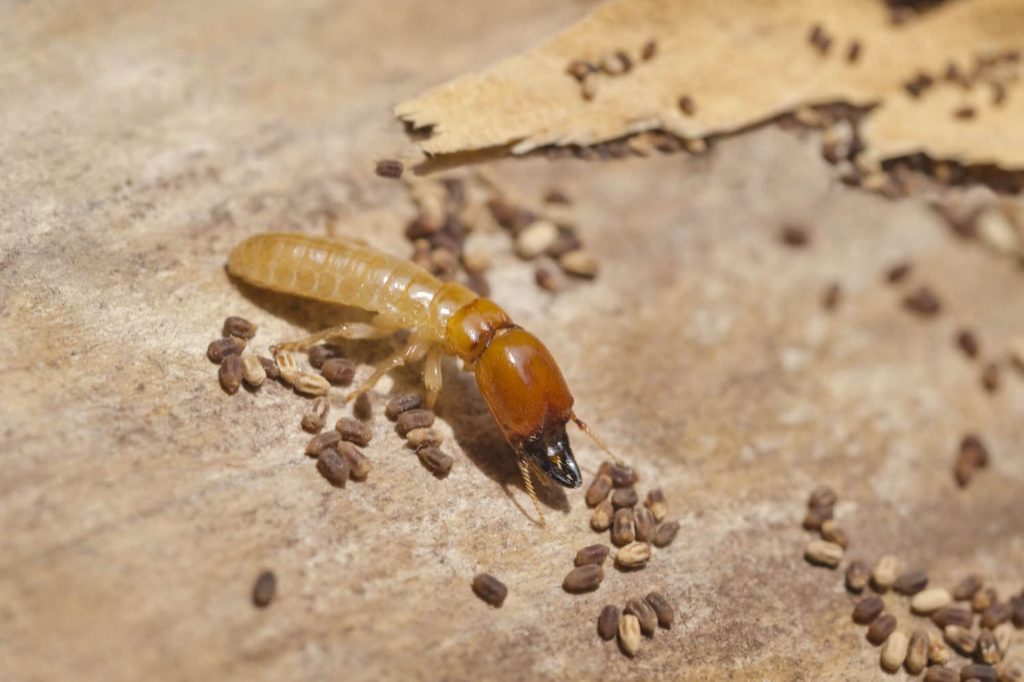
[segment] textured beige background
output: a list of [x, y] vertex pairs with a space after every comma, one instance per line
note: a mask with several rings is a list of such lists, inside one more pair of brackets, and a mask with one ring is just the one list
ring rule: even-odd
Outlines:
[[[221, 270], [229, 248], [247, 234], [276, 227], [321, 232], [332, 214], [342, 230], [402, 254], [401, 222], [412, 212], [400, 186], [371, 176], [374, 159], [408, 150], [389, 107], [432, 85], [536, 44], [581, 16], [591, 4], [363, 2], [181, 2], [4, 3], [0, 10], [0, 358], [0, 680], [408, 679], [652, 679], [869, 679], [880, 674], [835, 573], [810, 568], [801, 560], [803, 499], [816, 482], [831, 481], [840, 491], [839, 516], [865, 559], [894, 551], [944, 584], [973, 569], [994, 578], [1004, 594], [1024, 582], [1023, 382], [1007, 373], [1003, 392], [991, 398], [978, 388], [977, 369], [951, 348], [952, 331], [963, 322], [977, 327], [986, 352], [997, 353], [1024, 325], [1024, 280], [1012, 264], [950, 238], [921, 199], [893, 203], [849, 190], [830, 179], [815, 141], [768, 129], [722, 143], [707, 158], [670, 157], [599, 164], [534, 160], [498, 164], [499, 174], [529, 195], [557, 183], [575, 197], [581, 234], [604, 261], [602, 277], [554, 299], [534, 287], [530, 269], [506, 252], [497, 255], [494, 297], [549, 344], [574, 388], [580, 413], [666, 493], [683, 527], [676, 542], [640, 573], [611, 572], [598, 593], [573, 598], [558, 587], [577, 548], [594, 540], [579, 492], [547, 511], [550, 531], [540, 532], [516, 506], [525, 503], [512, 462], [468, 378], [448, 366], [440, 414], [457, 466], [445, 482], [429, 477], [381, 418], [370, 452], [376, 467], [368, 483], [334, 491], [302, 454], [301, 401], [278, 385], [228, 398], [203, 352], [226, 313], [244, 314], [261, 325], [258, 345], [288, 338], [334, 314], [286, 300], [243, 297]], [[680, 608], [678, 623], [629, 661], [593, 632], [600, 607], [660, 587]], [[897, 292], [879, 281], [883, 268], [903, 257], [944, 297], [946, 313], [924, 322], [900, 312]], [[994, 463], [965, 493], [954, 490], [948, 470], [958, 438], [969, 427], [987, 436]], [[491, 570], [511, 587], [506, 607], [494, 612], [470, 594], [469, 581], [477, 570]], [[781, 220], [806, 221], [815, 243], [804, 253], [778, 248], [774, 235]], [[263, 612], [249, 604], [251, 581], [266, 566], [279, 576], [279, 600]], [[820, 291], [833, 278], [843, 282], [847, 300], [833, 316], [819, 310]], [[592, 444], [574, 437], [582, 467], [592, 474], [601, 458]], [[371, 362], [384, 348], [354, 344], [352, 357]]]

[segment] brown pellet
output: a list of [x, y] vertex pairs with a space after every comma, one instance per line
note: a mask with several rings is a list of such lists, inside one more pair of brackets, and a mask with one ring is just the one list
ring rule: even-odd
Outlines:
[[931, 618], [934, 624], [942, 630], [949, 625], [958, 625], [967, 629], [971, 628], [973, 624], [974, 614], [970, 611], [966, 609], [950, 606], [946, 606], [936, 610], [931, 614]]
[[317, 461], [317, 468], [326, 480], [336, 487], [344, 488], [349, 479], [351, 471], [349, 463], [337, 450], [332, 447], [326, 447], [319, 453]]
[[890, 283], [894, 284], [902, 282], [910, 273], [912, 269], [912, 264], [905, 262], [901, 262], [890, 267], [886, 272], [886, 280]]
[[296, 371], [285, 378], [293, 387], [298, 392], [309, 396], [325, 395], [329, 392], [330, 384], [325, 377], [305, 371]]
[[383, 159], [376, 162], [375, 171], [378, 176], [393, 179], [401, 178], [404, 171], [404, 166], [402, 162], [394, 159]]
[[353, 443], [362, 447], [368, 445], [372, 438], [372, 430], [365, 424], [355, 419], [347, 417], [342, 417], [336, 423], [335, 428], [340, 433], [342, 440]]
[[847, 569], [845, 577], [845, 582], [847, 589], [851, 592], [859, 594], [864, 590], [870, 580], [871, 570], [868, 564], [862, 560], [856, 559], [851, 562]]
[[807, 246], [810, 242], [810, 236], [806, 228], [798, 225], [784, 225], [780, 232], [779, 238], [784, 245], [795, 248], [801, 248]]
[[815, 506], [808, 509], [803, 521], [803, 527], [807, 530], [820, 530], [823, 524], [827, 521], [833, 518], [834, 510], [832, 506]]
[[241, 355], [243, 379], [245, 383], [254, 388], [261, 386], [265, 381], [267, 377], [267, 373], [260, 359], [256, 356], [248, 353]]
[[941, 302], [933, 291], [926, 286], [921, 286], [910, 293], [903, 298], [903, 305], [905, 309], [921, 316], [933, 316], [938, 314], [941, 310]]
[[341, 349], [331, 344], [317, 344], [309, 348], [307, 352], [307, 357], [311, 366], [317, 369], [321, 369], [326, 360], [334, 358], [341, 357]]
[[649, 543], [653, 541], [657, 526], [656, 525], [649, 510], [643, 507], [635, 507], [633, 510], [634, 523], [636, 538], [639, 541]]
[[616, 564], [622, 568], [634, 569], [644, 567], [649, 560], [651, 555], [651, 548], [649, 544], [644, 542], [631, 542], [620, 549], [617, 553], [615, 559]]
[[990, 665], [981, 663], [976, 663], [963, 666], [960, 671], [960, 681], [973, 680], [980, 682], [998, 682], [998, 675], [994, 667]]
[[257, 326], [248, 320], [244, 318], [236, 316], [229, 316], [224, 320], [222, 332], [225, 337], [230, 336], [238, 337], [247, 340], [251, 340], [255, 335], [257, 330]]
[[858, 601], [853, 610], [852, 617], [855, 623], [866, 625], [871, 623], [884, 611], [884, 603], [881, 598], [876, 595], [871, 595]]
[[415, 429], [432, 427], [436, 417], [432, 411], [418, 408], [405, 411], [400, 414], [396, 421], [396, 432], [403, 438], [407, 436], [409, 432]]
[[618, 632], [620, 645], [624, 652], [631, 657], [635, 656], [639, 649], [641, 641], [641, 631], [639, 621], [635, 615], [629, 614], [624, 614], [619, 621], [619, 628]]
[[948, 605], [952, 602], [952, 597], [946, 589], [942, 588], [929, 588], [915, 594], [911, 600], [911, 609], [918, 614], [930, 614], [938, 609]]
[[271, 571], [267, 570], [260, 573], [255, 582], [252, 591], [252, 600], [255, 606], [259, 608], [266, 608], [272, 601], [276, 592], [276, 579], [275, 574]]
[[805, 559], [812, 564], [823, 567], [834, 568], [838, 566], [842, 559], [844, 554], [843, 548], [837, 544], [822, 540], [813, 540], [805, 547]]
[[854, 39], [849, 46], [846, 55], [846, 59], [848, 63], [856, 63], [859, 59], [861, 52], [861, 43]]
[[416, 394], [404, 394], [392, 398], [387, 404], [385, 408], [385, 416], [390, 420], [395, 422], [402, 413], [422, 407], [422, 398]]
[[910, 636], [905, 664], [907, 672], [913, 675], [917, 675], [927, 666], [928, 660], [928, 651], [929, 637], [926, 631], [922, 629], [915, 629]]
[[632, 508], [638, 503], [638, 495], [633, 487], [616, 489], [612, 496], [612, 504], [616, 509], [623, 508]]
[[580, 566], [592, 564], [601, 566], [608, 556], [610, 551], [608, 546], [601, 544], [594, 544], [582, 548], [575, 554], [574, 563], [575, 566]]
[[953, 113], [955, 119], [962, 120], [970, 120], [974, 118], [976, 113], [975, 107], [967, 106], [957, 108]]
[[976, 592], [971, 601], [972, 610], [976, 613], [982, 613], [992, 605], [998, 601], [998, 596], [996, 590], [992, 587], [987, 587]]
[[972, 655], [976, 649], [977, 643], [976, 637], [967, 629], [963, 627], [955, 625], [949, 625], [944, 628], [944, 637], [947, 643], [963, 655], [968, 657]]
[[341, 439], [341, 434], [334, 430], [329, 430], [314, 436], [307, 444], [305, 452], [308, 456], [317, 457], [324, 449], [335, 446]]
[[356, 368], [354, 363], [346, 358], [335, 357], [324, 360], [320, 369], [322, 376], [333, 385], [347, 386], [351, 383], [355, 375]]
[[909, 639], [902, 631], [895, 631], [886, 640], [882, 650], [880, 658], [881, 666], [888, 672], [893, 673], [899, 669], [904, 663], [907, 656]]
[[590, 279], [596, 277], [599, 271], [599, 263], [596, 257], [582, 249], [576, 249], [562, 254], [558, 259], [560, 267], [568, 274], [579, 278]]
[[981, 382], [984, 389], [989, 393], [993, 393], [999, 390], [1000, 386], [1000, 366], [996, 363], [992, 362], [986, 364], [982, 369], [981, 378]]
[[807, 503], [808, 508], [821, 507], [834, 507], [838, 500], [838, 496], [833, 488], [826, 485], [816, 487], [809, 496]]
[[979, 632], [977, 647], [977, 654], [981, 661], [986, 664], [993, 665], [1001, 661], [1002, 655], [994, 634], [992, 630], [985, 630]]
[[883, 644], [890, 635], [895, 631], [897, 624], [896, 618], [891, 614], [885, 612], [880, 615], [870, 624], [866, 635], [869, 642], [877, 646]]
[[280, 349], [275, 352], [275, 361], [279, 369], [281, 377], [285, 382], [290, 383], [294, 382], [298, 369], [295, 359], [294, 354], [290, 351], [284, 349]]
[[1011, 613], [1010, 605], [1005, 602], [998, 602], [993, 604], [983, 611], [981, 615], [981, 626], [985, 628], [992, 629], [1010, 619]]
[[406, 434], [407, 445], [414, 450], [428, 446], [438, 447], [443, 441], [443, 437], [432, 428], [418, 428], [410, 431]]
[[834, 520], [830, 519], [823, 522], [821, 526], [821, 536], [823, 540], [838, 545], [844, 549], [847, 549], [849, 545], [849, 539], [847, 534]]
[[602, 532], [608, 529], [612, 524], [614, 509], [611, 504], [610, 500], [606, 499], [599, 503], [595, 508], [590, 521], [591, 528], [595, 531]]
[[508, 590], [506, 585], [492, 575], [485, 573], [481, 573], [474, 577], [471, 587], [473, 591], [480, 599], [494, 607], [500, 608], [503, 604], [507, 596]]
[[958, 346], [966, 356], [973, 359], [978, 356], [980, 349], [980, 345], [975, 334], [969, 330], [965, 329], [958, 332], [956, 338], [956, 342]]
[[653, 58], [657, 52], [657, 44], [655, 40], [652, 39], [645, 42], [641, 49], [641, 58], [643, 61], [647, 61]]
[[965, 577], [953, 588], [952, 593], [954, 600], [959, 601], [965, 601], [969, 600], [982, 588], [983, 584], [982, 579], [977, 575], [972, 574]]
[[351, 480], [361, 481], [365, 480], [372, 468], [372, 462], [357, 448], [352, 443], [346, 442], [339, 442], [335, 449], [348, 461]]
[[599, 473], [605, 474], [610, 477], [615, 488], [619, 488], [632, 486], [638, 481], [638, 477], [634, 468], [624, 465], [617, 465], [609, 461], [605, 461], [599, 468]]
[[599, 616], [597, 629], [600, 637], [604, 640], [608, 641], [615, 637], [619, 627], [620, 613], [618, 607], [611, 605], [606, 605], [602, 610]]
[[534, 279], [537, 285], [543, 289], [550, 292], [555, 293], [562, 291], [568, 286], [568, 281], [564, 273], [549, 262], [542, 262], [536, 268], [534, 272]]
[[301, 421], [301, 428], [306, 431], [315, 434], [320, 432], [324, 427], [329, 410], [329, 401], [324, 397], [317, 397], [310, 405], [303, 415]]
[[568, 573], [563, 581], [563, 589], [568, 592], [573, 593], [580, 593], [592, 591], [598, 588], [602, 581], [604, 576], [603, 568], [599, 565], [590, 564], [577, 567]]
[[437, 478], [443, 478], [447, 477], [454, 463], [454, 458], [435, 447], [427, 446], [418, 450], [417, 455], [421, 463]]
[[673, 542], [680, 528], [680, 524], [675, 521], [660, 524], [655, 533], [653, 541], [654, 546], [658, 548], [664, 548]]
[[604, 58], [601, 64], [603, 70], [610, 75], [621, 75], [627, 73], [632, 67], [632, 61], [626, 53], [622, 51], [617, 52]]
[[659, 591], [652, 591], [646, 595], [645, 599], [657, 615], [658, 625], [665, 629], [671, 629], [674, 622], [675, 615], [675, 611], [670, 602]]
[[831, 311], [836, 309], [840, 304], [842, 296], [842, 289], [839, 283], [833, 282], [827, 286], [822, 297], [822, 305], [825, 310]]
[[694, 100], [690, 95], [685, 95], [679, 98], [678, 103], [679, 109], [687, 116], [693, 116], [696, 111], [696, 105]]
[[926, 682], [960, 682], [960, 677], [958, 671], [950, 667], [929, 667], [925, 673], [923, 680]]
[[633, 516], [631, 510], [626, 508], [620, 508], [614, 512], [612, 523], [611, 539], [615, 545], [620, 547], [629, 544], [635, 540], [635, 530], [633, 520]]
[[1014, 626], [1008, 623], [1004, 623], [993, 630], [993, 634], [999, 651], [1001, 656], [1005, 658], [1008, 654], [1014, 635]]
[[239, 355], [246, 348], [246, 341], [241, 338], [233, 336], [228, 336], [217, 340], [210, 343], [207, 349], [207, 355], [210, 360], [219, 364], [227, 357], [234, 355]]
[[890, 555], [885, 555], [879, 559], [872, 573], [872, 585], [880, 592], [885, 592], [891, 587], [897, 576], [898, 562], [894, 556]]
[[1011, 620], [1013, 624], [1016, 628], [1024, 628], [1024, 594], [1012, 597], [1009, 600]]
[[264, 370], [267, 378], [274, 380], [280, 379], [281, 374], [280, 369], [276, 362], [272, 359], [263, 356], [259, 356], [258, 359]]
[[362, 392], [356, 398], [353, 405], [353, 415], [358, 419], [362, 421], [369, 421], [372, 417], [372, 403], [368, 392]]
[[221, 363], [218, 372], [219, 381], [222, 388], [225, 392], [231, 395], [235, 394], [240, 388], [243, 378], [243, 364], [240, 356], [235, 353], [224, 358]]
[[660, 488], [656, 488], [649, 491], [646, 498], [645, 504], [649, 510], [655, 522], [659, 523], [664, 520], [667, 513], [667, 504], [663, 493]]
[[627, 601], [624, 611], [625, 614], [630, 614], [636, 616], [638, 620], [642, 634], [650, 637], [654, 635], [657, 629], [658, 623], [658, 618], [656, 613], [650, 604], [644, 600], [635, 598]]
[[595, 70], [591, 63], [578, 59], [570, 62], [566, 69], [566, 72], [578, 81], [583, 81], [589, 73]]
[[588, 506], [594, 507], [607, 498], [612, 486], [611, 478], [608, 475], [600, 474], [594, 478], [585, 495], [585, 500]]
[[901, 594], [908, 595], [915, 595], [925, 589], [928, 583], [928, 575], [923, 571], [914, 571], [901, 574], [895, 580], [892, 586], [895, 591]]

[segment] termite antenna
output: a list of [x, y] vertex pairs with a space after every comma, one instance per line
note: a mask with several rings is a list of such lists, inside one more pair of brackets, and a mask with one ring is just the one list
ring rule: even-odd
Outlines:
[[585, 433], [614, 461], [617, 466], [624, 466], [624, 462], [605, 444], [603, 440], [594, 433], [587, 424], [577, 417], [575, 413], [571, 413], [571, 420]]
[[518, 462], [524, 485], [529, 496], [532, 502], [539, 519], [540, 526], [545, 529], [547, 528], [545, 519], [542, 511], [534, 488], [529, 464], [525, 458], [520, 456]]

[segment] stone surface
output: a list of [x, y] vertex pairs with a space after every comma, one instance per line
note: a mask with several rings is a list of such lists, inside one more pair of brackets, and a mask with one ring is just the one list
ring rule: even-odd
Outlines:
[[[205, 352], [227, 315], [239, 314], [259, 325], [255, 351], [339, 319], [338, 311], [236, 289], [222, 271], [227, 252], [243, 236], [271, 228], [355, 234], [392, 253], [409, 253], [401, 228], [413, 211], [399, 183], [374, 176], [374, 162], [412, 149], [387, 113], [395, 101], [529, 47], [580, 17], [592, 3], [462, 3], [452, 9], [406, 0], [380, 2], [94, 2], [6, 3], [0, 10], [0, 158], [0, 352], [0, 680], [326, 679], [346, 670], [346, 679], [498, 679], [859, 679], [878, 673], [878, 655], [851, 621], [841, 573], [814, 569], [803, 562], [805, 497], [822, 482], [839, 493], [836, 516], [851, 535], [851, 553], [870, 561], [891, 552], [947, 587], [970, 570], [982, 573], [1008, 595], [1021, 582], [1024, 383], [1011, 372], [996, 396], [981, 391], [977, 367], [954, 349], [954, 330], [969, 323], [994, 353], [1024, 329], [1024, 279], [1012, 263], [950, 236], [921, 198], [892, 203], [841, 186], [818, 156], [816, 141], [769, 128], [723, 142], [702, 158], [671, 156], [606, 163], [505, 161], [495, 170], [530, 197], [557, 184], [572, 195], [581, 238], [601, 261], [601, 275], [553, 297], [533, 285], [531, 265], [517, 261], [510, 242], [489, 271], [495, 299], [550, 346], [575, 392], [578, 413], [640, 471], [639, 492], [659, 485], [682, 528], [674, 543], [633, 574], [610, 569], [599, 591], [575, 597], [560, 588], [577, 548], [603, 539], [589, 530], [582, 490], [544, 494], [548, 531], [536, 527], [514, 463], [469, 378], [449, 362], [436, 426], [457, 462], [445, 481], [424, 470], [381, 415], [387, 395], [374, 395], [373, 476], [342, 491], [329, 486], [302, 451], [309, 437], [298, 426], [306, 401], [275, 382], [227, 397]], [[677, 622], [629, 659], [593, 631], [601, 607], [659, 589], [677, 609]], [[943, 298], [944, 312], [932, 321], [907, 316], [882, 272], [902, 258], [915, 262], [913, 283], [930, 283]], [[961, 435], [983, 433], [992, 453], [992, 465], [959, 492], [949, 472]], [[474, 596], [469, 583], [486, 570], [510, 588], [505, 607], [496, 612]], [[781, 248], [775, 236], [785, 220], [807, 223], [814, 239], [804, 251]], [[266, 568], [277, 575], [276, 600], [263, 611], [251, 606], [252, 581]], [[603, 456], [575, 429], [571, 435], [588, 484]], [[390, 349], [385, 342], [348, 345], [361, 375]], [[836, 312], [823, 312], [819, 296], [831, 280], [843, 284], [844, 300]], [[399, 372], [389, 394], [414, 388], [413, 375]]]

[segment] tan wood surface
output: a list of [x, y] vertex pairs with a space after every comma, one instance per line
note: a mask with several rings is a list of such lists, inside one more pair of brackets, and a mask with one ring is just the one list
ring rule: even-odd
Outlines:
[[[243, 237], [266, 229], [340, 230], [397, 254], [409, 253], [400, 230], [413, 211], [400, 184], [373, 177], [373, 161], [411, 150], [389, 109], [429, 87], [535, 45], [582, 16], [593, 3], [506, 2], [150, 1], [0, 3], [0, 336], [0, 680], [725, 679], [872, 679], [880, 676], [877, 652], [852, 623], [840, 573], [808, 567], [801, 555], [809, 534], [800, 528], [807, 493], [822, 481], [840, 492], [839, 518], [853, 538], [851, 555], [871, 560], [890, 552], [947, 586], [972, 569], [991, 579], [1005, 596], [1024, 587], [1024, 380], [1007, 369], [998, 395], [981, 391], [978, 367], [953, 349], [954, 330], [970, 324], [993, 359], [1024, 329], [1024, 279], [1015, 264], [951, 236], [921, 197], [893, 202], [841, 186], [819, 156], [815, 139], [768, 128], [725, 141], [701, 158], [678, 155], [604, 163], [534, 159], [496, 163], [499, 177], [531, 197], [556, 184], [573, 196], [580, 233], [603, 262], [599, 278], [553, 298], [533, 285], [531, 268], [506, 250], [495, 254], [494, 297], [549, 345], [575, 391], [579, 413], [642, 472], [641, 490], [660, 484], [683, 530], [642, 572], [609, 571], [600, 591], [573, 597], [559, 588], [578, 548], [596, 541], [580, 491], [549, 497], [546, 533], [531, 523], [515, 465], [469, 378], [448, 363], [438, 423], [457, 462], [448, 480], [434, 480], [381, 416], [386, 395], [377, 394], [369, 481], [333, 490], [301, 452], [307, 437], [297, 426], [305, 403], [279, 385], [226, 397], [204, 352], [227, 314], [242, 314], [260, 325], [259, 349], [335, 318], [335, 312], [275, 297], [245, 297], [223, 273], [227, 252]], [[677, 623], [628, 659], [594, 633], [599, 609], [658, 588], [678, 607]], [[933, 285], [945, 304], [942, 316], [926, 322], [905, 313], [882, 271], [902, 258], [915, 262], [912, 281]], [[984, 434], [993, 463], [963, 492], [949, 474], [958, 441], [967, 429]], [[486, 569], [506, 581], [511, 593], [500, 611], [484, 605], [468, 589], [473, 575]], [[252, 608], [251, 583], [264, 567], [278, 575], [278, 597], [266, 611]], [[776, 233], [784, 220], [807, 223], [814, 239], [806, 251], [780, 248]], [[588, 478], [603, 459], [596, 447], [573, 431], [574, 446]], [[831, 281], [843, 283], [844, 303], [831, 315], [820, 308], [820, 296]], [[363, 373], [387, 344], [352, 344]], [[886, 597], [903, 624], [911, 625], [904, 599]], [[415, 385], [411, 373], [398, 373], [392, 391]]]

